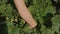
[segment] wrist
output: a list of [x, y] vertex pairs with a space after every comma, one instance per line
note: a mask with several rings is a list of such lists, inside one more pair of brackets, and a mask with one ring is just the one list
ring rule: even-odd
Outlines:
[[37, 23], [35, 22], [29, 25], [30, 30], [31, 29], [35, 28], [37, 25]]

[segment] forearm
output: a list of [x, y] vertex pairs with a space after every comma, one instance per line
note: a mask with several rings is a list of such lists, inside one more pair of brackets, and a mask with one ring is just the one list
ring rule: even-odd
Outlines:
[[29, 11], [26, 7], [24, 3], [24, 0], [14, 0], [14, 2], [17, 8], [20, 15], [31, 27], [35, 27], [36, 26], [36, 22], [35, 21], [32, 17], [31, 13]]

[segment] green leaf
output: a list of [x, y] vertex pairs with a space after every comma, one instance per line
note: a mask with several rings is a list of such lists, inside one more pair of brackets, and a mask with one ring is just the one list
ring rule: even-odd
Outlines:
[[60, 15], [55, 15], [57, 16], [53, 17], [51, 21], [52, 21], [52, 28], [51, 28], [55, 33], [55, 31], [59, 33], [60, 21]]
[[9, 21], [6, 21], [8, 28], [8, 34], [20, 34], [19, 29], [13, 25], [13, 22], [12, 22], [8, 20]]

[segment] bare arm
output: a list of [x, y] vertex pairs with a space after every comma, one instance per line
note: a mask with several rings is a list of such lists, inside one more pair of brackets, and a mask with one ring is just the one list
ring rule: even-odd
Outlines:
[[24, 2], [24, 0], [14, 0], [14, 2], [20, 15], [30, 26], [31, 29], [35, 27], [37, 24], [33, 18], [31, 14], [26, 6]]

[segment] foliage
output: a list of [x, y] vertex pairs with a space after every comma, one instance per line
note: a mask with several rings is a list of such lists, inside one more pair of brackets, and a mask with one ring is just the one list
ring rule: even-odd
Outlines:
[[[56, 12], [57, 9], [55, 8], [58, 8], [52, 5], [52, 1], [50, 0], [25, 0], [25, 3], [26, 5], [30, 11], [32, 15], [38, 24], [37, 27], [36, 27], [32, 30], [31, 31], [28, 27], [28, 23], [27, 25], [26, 22], [20, 17], [16, 8], [13, 2], [13, 0], [0, 0], [0, 22], [3, 22], [3, 20], [6, 24], [8, 29], [8, 34], [60, 34], [60, 12], [58, 15]], [[3, 24], [5, 23], [1, 23]], [[2, 27], [2, 26], [1, 25], [1, 27]]]

